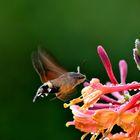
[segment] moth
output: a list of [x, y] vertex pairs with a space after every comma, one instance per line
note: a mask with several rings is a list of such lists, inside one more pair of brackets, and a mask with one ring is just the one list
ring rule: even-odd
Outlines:
[[68, 100], [69, 96], [73, 93], [77, 85], [78, 85], [86, 80], [86, 76], [80, 73], [80, 70], [78, 66], [77, 71], [78, 72], [69, 72], [61, 66], [53, 56], [44, 49], [42, 48], [38, 48], [38, 51], [32, 53], [32, 62], [33, 66], [40, 77], [41, 80], [43, 84], [39, 87], [33, 99], [33, 102], [35, 102], [38, 97], [42, 97], [47, 96], [50, 94], [55, 94], [57, 98], [63, 101], [64, 101]]

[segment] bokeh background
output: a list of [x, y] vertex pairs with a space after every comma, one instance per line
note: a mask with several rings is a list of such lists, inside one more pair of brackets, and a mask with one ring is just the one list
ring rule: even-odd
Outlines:
[[97, 77], [104, 83], [109, 80], [98, 56], [96, 49], [99, 44], [103, 45], [108, 53], [111, 60], [116, 77], [119, 81], [119, 76], [118, 63], [120, 59], [125, 59], [128, 63], [129, 71], [127, 81], [130, 82], [133, 80], [139, 81], [139, 72], [137, 69], [133, 59], [132, 51], [135, 39], [140, 37], [140, 0], [116, 0], [118, 1], [108, 0], [104, 1], [98, 0], [39, 0], [41, 1], [33, 0], [1, 0], [0, 3], [0, 140], [54, 140], [58, 139], [63, 140], [79, 140], [82, 133], [72, 127], [66, 128], [65, 124], [67, 120], [72, 120], [71, 110], [63, 108], [63, 102], [58, 100], [50, 101], [47, 98], [38, 100], [36, 103], [32, 103], [33, 96], [34, 96], [37, 89], [41, 84], [40, 80], [33, 68], [31, 62], [31, 55], [32, 51], [36, 50], [38, 45], [45, 47], [55, 55], [64, 67], [70, 71], [76, 71], [76, 67], [80, 64], [82, 73], [86, 74], [89, 80], [93, 77]]

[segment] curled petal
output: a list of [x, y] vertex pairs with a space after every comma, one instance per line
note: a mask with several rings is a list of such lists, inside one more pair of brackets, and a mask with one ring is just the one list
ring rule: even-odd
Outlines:
[[97, 123], [98, 121], [98, 125], [101, 126], [101, 129], [108, 129], [112, 128], [112, 124], [113, 126], [116, 122], [117, 116], [118, 118], [118, 113], [110, 109], [102, 109], [98, 110], [94, 113], [93, 118], [94, 121], [95, 119]]
[[106, 52], [102, 46], [98, 46], [97, 50], [100, 57], [105, 68], [110, 79], [113, 84], [118, 84], [118, 83], [115, 77], [112, 69], [112, 65], [111, 64], [108, 56]]
[[[77, 105], [73, 105], [69, 108], [71, 109], [74, 116], [74, 124], [76, 128], [84, 132], [90, 132], [88, 133], [92, 132], [96, 132], [97, 130], [97, 122], [92, 119], [92, 115], [94, 114], [94, 111], [87, 110], [86, 112], [82, 110], [79, 110], [80, 107]], [[68, 123], [70, 124], [69, 121]]]
[[[114, 96], [112, 97], [115, 97], [119, 103], [123, 103], [125, 100], [124, 101], [124, 96], [120, 94], [121, 93], [117, 91], [115, 92], [110, 93]], [[108, 86], [112, 86], [112, 83], [108, 82], [105, 84]]]
[[96, 103], [93, 107], [89, 108], [93, 110], [102, 109], [110, 109], [108, 108], [113, 109], [114, 109], [120, 106], [118, 105], [114, 105], [110, 103], [108, 104], [100, 103]]
[[121, 60], [119, 63], [120, 73], [121, 84], [125, 84], [126, 79], [127, 75], [127, 64], [125, 60]]
[[121, 104], [119, 102], [105, 95], [102, 95], [100, 98], [100, 99], [113, 104]]
[[132, 96], [128, 103], [127, 103], [124, 105], [120, 107], [120, 111], [118, 112], [122, 113], [128, 110], [134, 106], [140, 99], [140, 92]]

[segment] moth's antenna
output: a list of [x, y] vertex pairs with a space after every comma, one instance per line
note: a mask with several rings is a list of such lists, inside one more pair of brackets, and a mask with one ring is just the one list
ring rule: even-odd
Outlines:
[[77, 67], [77, 73], [80, 73], [80, 67], [81, 65], [83, 68], [84, 63], [85, 65], [86, 59], [84, 59], [80, 64], [80, 66], [78, 66]]
[[77, 66], [77, 73], [80, 73], [80, 66]]

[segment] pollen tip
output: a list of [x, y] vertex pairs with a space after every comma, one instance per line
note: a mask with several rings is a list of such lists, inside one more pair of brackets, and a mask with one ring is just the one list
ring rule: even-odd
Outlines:
[[65, 126], [68, 127], [71, 125], [68, 123], [66, 123]]
[[64, 105], [64, 108], [68, 108], [70, 105], [71, 104], [64, 103], [63, 107]]

